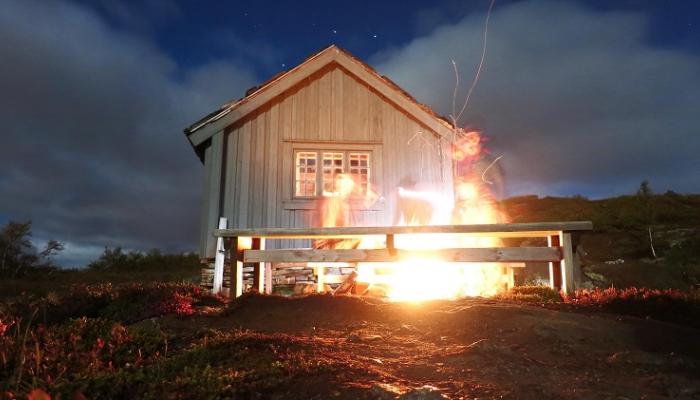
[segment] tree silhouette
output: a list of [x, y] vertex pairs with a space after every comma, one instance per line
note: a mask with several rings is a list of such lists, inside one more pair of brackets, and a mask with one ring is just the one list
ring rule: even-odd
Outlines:
[[52, 266], [51, 257], [64, 249], [64, 244], [55, 240], [49, 240], [43, 250], [37, 253], [35, 246], [31, 243], [31, 234], [32, 221], [20, 222], [10, 221], [0, 232], [0, 276], [16, 277], [22, 273], [28, 268], [44, 266]]

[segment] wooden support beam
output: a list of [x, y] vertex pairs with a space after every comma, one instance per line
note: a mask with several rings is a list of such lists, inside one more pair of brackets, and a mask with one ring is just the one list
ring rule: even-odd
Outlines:
[[[264, 289], [265, 277], [265, 262], [256, 262], [253, 267], [253, 277], [252, 290], [258, 293], [263, 293]], [[252, 238], [251, 245], [251, 249], [258, 250], [265, 250], [265, 238]]]
[[325, 283], [325, 270], [324, 266], [320, 265], [315, 266], [315, 267], [317, 278], [317, 282], [316, 289], [317, 293], [321, 293], [324, 291]]
[[561, 250], [557, 247], [505, 247], [501, 248], [461, 248], [426, 250], [415, 250], [397, 249], [393, 252], [387, 249], [335, 249], [245, 250], [242, 255], [245, 262], [394, 262], [413, 258], [432, 259], [449, 262], [493, 262], [497, 263], [506, 262], [559, 262], [562, 258]]
[[387, 234], [386, 237], [386, 248], [391, 255], [396, 255], [396, 251], [394, 239], [394, 235], [392, 234]]
[[387, 234], [386, 237], [386, 247], [387, 249], [391, 249], [395, 248], [394, 235], [392, 234]]
[[221, 237], [236, 237], [243, 236], [285, 239], [300, 238], [332, 238], [359, 237], [367, 235], [390, 235], [429, 233], [443, 233], [496, 237], [546, 237], [558, 234], [562, 231], [569, 231], [592, 230], [592, 223], [588, 221], [574, 221], [572, 222], [516, 223], [508, 224], [441, 225], [423, 226], [386, 226], [364, 227], [336, 227], [314, 228], [265, 228], [243, 229], [218, 229], [214, 231], [214, 236]]
[[[552, 289], [561, 290], [562, 283], [561, 274], [561, 259], [559, 260], [549, 262], [549, 270], [550, 286]], [[561, 242], [559, 234], [548, 236], [548, 246], [555, 248], [560, 248]]]
[[237, 237], [227, 238], [227, 247], [230, 272], [230, 287], [229, 296], [235, 298], [240, 297], [243, 292], [243, 253], [245, 249], [250, 247], [250, 242], [249, 238]]
[[[217, 294], [221, 293], [223, 286], [224, 267], [225, 261], [225, 255], [224, 238], [218, 237], [216, 243], [215, 266], [214, 271], [212, 291], [213, 294]], [[227, 219], [223, 217], [219, 219], [218, 228], [221, 229], [225, 229], [227, 226]]]
[[561, 239], [562, 254], [563, 258], [561, 262], [562, 290], [563, 291], [568, 294], [572, 294], [575, 289], [574, 277], [573, 254], [571, 232], [562, 232]]
[[264, 293], [269, 295], [272, 294], [273, 287], [272, 278], [272, 263], [266, 261], [265, 266], [265, 274]]
[[525, 267], [524, 263], [519, 265], [508, 264], [506, 267], [506, 277], [505, 275], [506, 282], [506, 286], [507, 290], [509, 290], [515, 287], [515, 283], [514, 268], [519, 267]]

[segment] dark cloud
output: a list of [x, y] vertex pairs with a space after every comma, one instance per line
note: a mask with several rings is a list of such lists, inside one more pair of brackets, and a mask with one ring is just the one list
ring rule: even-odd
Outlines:
[[0, 11], [0, 106], [4, 145], [0, 147], [2, 170], [0, 177], [0, 211], [9, 218], [34, 220], [36, 237], [52, 237], [69, 242], [68, 256], [83, 260], [105, 245], [142, 249], [157, 246], [171, 251], [195, 249], [202, 168], [182, 133], [183, 128], [234, 95], [241, 93], [255, 82], [253, 74], [232, 60], [221, 60], [185, 70], [143, 38], [114, 31], [96, 14], [81, 6], [60, 2], [6, 1]]
[[[648, 44], [648, 21], [643, 15], [632, 12], [601, 12], [588, 9], [576, 3], [534, 0], [494, 8], [489, 29], [486, 62], [462, 123], [476, 123], [485, 128], [495, 152], [501, 154], [509, 177], [511, 193], [579, 193], [596, 196], [631, 192], [647, 177], [658, 190], [700, 192], [700, 162], [697, 156], [700, 146], [697, 111], [700, 97], [700, 59], [695, 55], [678, 50], [654, 47]], [[451, 59], [458, 63], [462, 80], [462, 98], [473, 76], [480, 58], [485, 14], [469, 14], [458, 23], [444, 25], [400, 48], [378, 54], [373, 61], [381, 71], [418, 98], [446, 115], [451, 114], [454, 80]]]

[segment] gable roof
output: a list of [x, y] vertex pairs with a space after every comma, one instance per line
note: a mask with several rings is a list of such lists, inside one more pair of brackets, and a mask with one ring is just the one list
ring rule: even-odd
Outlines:
[[387, 78], [379, 74], [371, 67], [335, 45], [330, 45], [308, 58], [297, 66], [285, 72], [279, 73], [259, 86], [248, 90], [245, 97], [222, 105], [219, 109], [209, 114], [189, 127], [185, 129], [185, 133], [191, 144], [195, 149], [216, 133], [236, 122], [327, 65], [332, 63], [336, 63], [365, 83], [376, 90], [400, 108], [410, 114], [420, 122], [438, 134], [447, 137], [452, 131], [452, 125], [444, 118], [435, 113], [431, 108], [418, 102], [409, 94]]

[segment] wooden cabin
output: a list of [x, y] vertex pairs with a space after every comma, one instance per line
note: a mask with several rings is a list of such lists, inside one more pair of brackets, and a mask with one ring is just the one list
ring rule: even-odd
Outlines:
[[[187, 137], [204, 166], [203, 198], [201, 211], [200, 254], [204, 261], [215, 257], [216, 241], [212, 234], [221, 216], [227, 218], [228, 228], [320, 227], [319, 202], [334, 173], [343, 172], [378, 194], [374, 204], [352, 203], [352, 226], [393, 225], [397, 205], [396, 189], [401, 182], [411, 181], [432, 187], [451, 197], [453, 185], [451, 149], [446, 138], [453, 134], [450, 124], [372, 68], [336, 46], [330, 45], [297, 66], [248, 91], [242, 99], [224, 105], [185, 130]], [[268, 248], [300, 247], [300, 243], [279, 240], [266, 242]]]

